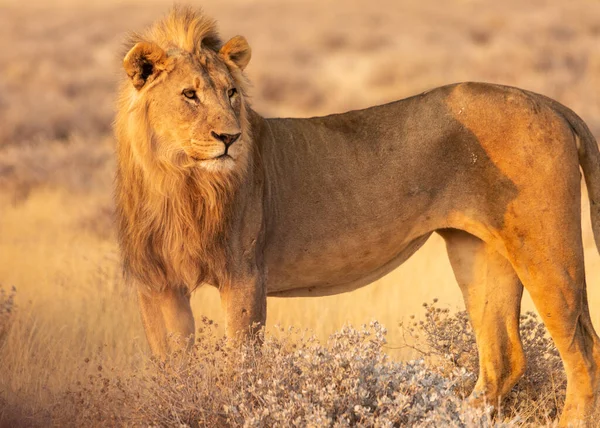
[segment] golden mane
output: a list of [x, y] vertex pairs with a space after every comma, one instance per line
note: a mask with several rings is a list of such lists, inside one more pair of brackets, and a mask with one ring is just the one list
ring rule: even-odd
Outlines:
[[[120, 241], [123, 257], [123, 267], [126, 274], [154, 289], [163, 289], [174, 286], [196, 286], [203, 282], [219, 283], [228, 272], [224, 267], [228, 258], [227, 240], [231, 207], [235, 191], [246, 171], [245, 166], [231, 172], [209, 171], [186, 167], [182, 153], [173, 154], [171, 161], [157, 158], [152, 124], [147, 113], [148, 105], [144, 95], [133, 88], [130, 81], [126, 79], [121, 87], [115, 124], [118, 160], [115, 193]], [[138, 42], [153, 42], [165, 50], [178, 48], [200, 56], [205, 50], [218, 51], [221, 44], [216, 28], [215, 21], [188, 7], [175, 7], [171, 13], [144, 32], [131, 35], [125, 46], [129, 49]], [[246, 141], [251, 141], [247, 110], [249, 106], [245, 103], [239, 120]], [[233, 70], [232, 75], [244, 95], [246, 79], [240, 70]], [[251, 168], [252, 158], [246, 162]]]
[[204, 47], [217, 52], [222, 44], [217, 29], [216, 20], [206, 16], [201, 9], [196, 10], [189, 6], [178, 6], [173, 7], [169, 14], [162, 19], [156, 22], [142, 33], [131, 33], [125, 45], [126, 52], [139, 42], [152, 42], [156, 44], [166, 51], [173, 48], [178, 48], [191, 53], [196, 53]]
[[152, 176], [144, 175], [125, 144], [119, 144], [119, 156], [123, 159], [119, 162], [116, 183], [116, 194], [120, 241], [123, 257], [123, 266], [125, 274], [154, 289], [162, 289], [175, 286], [196, 286], [203, 282], [217, 283], [221, 278], [210, 277], [216, 272], [227, 272], [222, 268], [226, 263], [228, 256], [225, 244], [229, 229], [229, 213], [235, 184], [230, 180], [207, 180], [203, 173], [195, 168], [189, 175], [174, 177], [158, 185]]

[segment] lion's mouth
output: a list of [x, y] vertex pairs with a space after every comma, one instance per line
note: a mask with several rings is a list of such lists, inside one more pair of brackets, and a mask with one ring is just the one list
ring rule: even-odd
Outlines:
[[224, 153], [220, 155], [215, 157], [209, 158], [202, 158], [195, 156], [190, 156], [192, 160], [197, 161], [195, 162], [210, 161], [233, 159], [228, 153]]
[[[230, 155], [229, 150], [232, 145], [225, 145], [224, 151], [219, 155], [208, 157], [202, 157], [201, 153], [194, 150], [189, 150], [191, 151], [186, 153], [189, 157], [191, 159], [195, 162], [221, 161], [236, 160]], [[192, 144], [193, 142], [196, 140], [192, 140]]]

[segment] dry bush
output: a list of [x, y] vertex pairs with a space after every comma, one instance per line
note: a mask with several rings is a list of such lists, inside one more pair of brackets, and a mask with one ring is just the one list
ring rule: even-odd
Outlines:
[[14, 301], [16, 293], [16, 289], [14, 285], [8, 293], [0, 284], [0, 346], [2, 345], [13, 323], [13, 314], [15, 309], [15, 305]]
[[[326, 345], [320, 344], [314, 337], [293, 329], [254, 339], [241, 348], [232, 348], [225, 339], [217, 339], [210, 321], [205, 320], [199, 332], [200, 337], [190, 358], [177, 356], [165, 363], [151, 362], [134, 374], [124, 377], [98, 366], [95, 374], [90, 375], [88, 382], [73, 389], [67, 396], [69, 406], [64, 403], [55, 409], [53, 420], [61, 424], [73, 425], [182, 426], [240, 426], [251, 427], [284, 426], [484, 426], [491, 423], [486, 409], [469, 409], [460, 397], [454, 393], [454, 386], [463, 376], [457, 369], [446, 378], [433, 371], [421, 360], [404, 363], [394, 362], [384, 351], [386, 331], [377, 321], [358, 329], [347, 326], [331, 336]], [[261, 347], [256, 346], [258, 340], [265, 341]]]
[[[527, 361], [527, 368], [524, 375], [501, 404], [500, 413], [510, 417], [518, 417], [522, 423], [546, 424], [558, 416], [563, 404], [566, 387], [566, 378], [559, 354], [547, 332], [543, 324], [532, 311], [521, 315], [520, 332]], [[466, 310], [451, 314], [449, 310], [437, 307], [437, 298], [431, 304], [424, 303], [425, 315], [423, 320], [416, 321], [414, 315], [410, 323], [400, 325], [404, 332], [411, 339], [406, 341], [417, 345], [409, 345], [422, 355], [441, 376], [447, 376], [459, 368], [464, 368], [471, 376], [463, 377], [464, 382], [458, 386], [462, 394], [468, 393], [474, 386], [479, 367], [477, 349], [474, 333]]]

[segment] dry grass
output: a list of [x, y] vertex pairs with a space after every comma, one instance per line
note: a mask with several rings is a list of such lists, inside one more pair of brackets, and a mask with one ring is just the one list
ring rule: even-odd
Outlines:
[[505, 401], [496, 406], [470, 407], [465, 399], [476, 378], [477, 362], [473, 335], [464, 312], [449, 315], [447, 310], [426, 305], [425, 320], [406, 328], [410, 335], [421, 333], [427, 350], [416, 348], [426, 358], [402, 363], [394, 361], [385, 351], [387, 330], [376, 321], [357, 329], [346, 325], [323, 343], [305, 330], [276, 328], [276, 332], [265, 337], [262, 331], [241, 348], [234, 348], [218, 333], [214, 323], [204, 317], [201, 321], [197, 341], [191, 354], [175, 355], [164, 363], [146, 360], [139, 366], [126, 371], [108, 363], [99, 356], [91, 360], [87, 357], [78, 369], [87, 378], [71, 385], [58, 401], [42, 415], [57, 425], [148, 426], [243, 426], [247, 427], [296, 426], [411, 426], [426, 427], [449, 426], [530, 426], [551, 425], [564, 401], [565, 378], [558, 370], [561, 366], [560, 357], [533, 313], [524, 314], [521, 331], [530, 364], [526, 373]]
[[130, 375], [107, 374], [104, 367], [98, 366], [87, 382], [68, 393], [69, 411], [59, 407], [55, 420], [82, 425], [90, 423], [135, 426], [244, 426], [248, 427], [329, 426], [444, 426], [466, 423], [469, 427], [491, 422], [488, 409], [470, 409], [454, 391], [454, 385], [466, 375], [458, 371], [443, 375], [435, 373], [421, 360], [404, 363], [395, 362], [383, 351], [386, 331], [380, 324], [373, 322], [358, 329], [347, 326], [330, 337], [326, 344], [322, 344], [314, 337], [292, 329], [279, 331], [280, 337], [268, 335], [259, 350], [252, 340], [241, 349], [231, 348], [227, 342], [214, 336], [214, 330], [207, 322], [202, 325], [200, 338], [191, 359], [176, 356], [166, 363], [152, 364]]
[[[525, 373], [506, 398], [500, 403], [490, 403], [499, 406], [498, 410], [501, 416], [511, 418], [525, 424], [548, 424], [559, 415], [565, 398], [566, 380], [559, 354], [548, 334], [543, 324], [534, 312], [527, 312], [521, 316], [520, 333], [526, 355], [527, 365]], [[425, 313], [421, 320], [412, 319], [400, 325], [406, 337], [407, 346], [415, 351], [430, 363], [432, 371], [446, 377], [458, 369], [464, 370], [471, 375], [461, 378], [455, 387], [463, 395], [470, 393], [475, 385], [476, 378], [479, 368], [475, 336], [465, 310], [451, 314], [448, 309], [439, 307], [435, 298], [433, 304], [424, 303]]]
[[[18, 309], [2, 321], [0, 356], [0, 425], [15, 426], [48, 425], [57, 420], [57, 409], [80, 409], [64, 397], [67, 391], [77, 392], [77, 381], [86, 386], [90, 375], [98, 377], [97, 365], [104, 367], [102, 374], [129, 379], [129, 392], [138, 387], [133, 377], [147, 374], [146, 346], [134, 298], [121, 281], [112, 222], [113, 139], [110, 131], [116, 82], [121, 74], [119, 52], [124, 31], [143, 27], [165, 11], [171, 2], [114, 2], [59, 0], [24, 4], [6, 0], [0, 14], [0, 252], [0, 284], [18, 289], [13, 301]], [[254, 50], [249, 68], [254, 108], [268, 116], [307, 116], [358, 108], [407, 96], [438, 85], [465, 80], [490, 81], [524, 87], [554, 97], [576, 110], [600, 137], [600, 23], [600, 4], [589, 0], [565, 2], [507, 0], [493, 3], [482, 0], [347, 2], [207, 0], [202, 2], [207, 12], [220, 20], [223, 36], [246, 35]], [[274, 325], [297, 325], [311, 329], [322, 343], [348, 321], [359, 326], [375, 318], [390, 328], [386, 344], [378, 343], [378, 351], [404, 359], [418, 355], [403, 348], [403, 331], [397, 324], [419, 310], [421, 303], [437, 297], [454, 312], [463, 305], [440, 239], [435, 237], [406, 264], [373, 285], [345, 295], [316, 299], [269, 299], [267, 339], [274, 341], [255, 362], [267, 365], [281, 337]], [[600, 326], [600, 287], [595, 283], [600, 267], [584, 203], [584, 240], [590, 300], [594, 324]], [[193, 304], [197, 315], [223, 322], [216, 290], [207, 288], [197, 291]], [[538, 418], [554, 407], [542, 401], [533, 401], [524, 383], [514, 404], [521, 419]], [[234, 360], [224, 363], [229, 376], [238, 376], [214, 403], [215, 409], [238, 392], [244, 376], [259, 380], [235, 368]], [[371, 350], [364, 350], [399, 379], [421, 366], [402, 366]], [[159, 422], [152, 413], [118, 414], [118, 404], [101, 409], [132, 423], [142, 423], [142, 415]], [[252, 421], [265, 406], [238, 410], [242, 416], [225, 415], [233, 422]], [[421, 380], [452, 382], [438, 373], [426, 373], [409, 387], [422, 388]], [[440, 333], [468, 328], [462, 316]], [[199, 372], [201, 365], [188, 368], [200, 383], [210, 381]], [[154, 410], [156, 402], [142, 399], [135, 406]], [[292, 395], [302, 390], [290, 388], [283, 404], [300, 400]], [[539, 349], [532, 338], [533, 355], [545, 355], [543, 338]], [[346, 413], [325, 403], [321, 406], [340, 418]], [[279, 357], [288, 361], [300, 358], [290, 350]], [[67, 425], [83, 424], [82, 416], [75, 415]], [[394, 406], [380, 414], [391, 419]], [[162, 381], [144, 388], [170, 386]], [[89, 411], [102, 405], [102, 400], [90, 404]], [[472, 341], [463, 343], [472, 357]], [[186, 410], [180, 418], [196, 418]], [[396, 392], [405, 387], [394, 379]], [[196, 412], [205, 401], [194, 401]], [[534, 309], [526, 297], [525, 310]], [[366, 361], [357, 373], [369, 369]], [[209, 369], [217, 374], [219, 363]], [[552, 391], [561, 393], [558, 382]], [[372, 414], [376, 405], [366, 406]], [[367, 385], [368, 391], [382, 391]]]

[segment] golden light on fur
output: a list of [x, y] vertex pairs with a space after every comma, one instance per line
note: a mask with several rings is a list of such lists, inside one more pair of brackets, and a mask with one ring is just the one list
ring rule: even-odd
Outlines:
[[185, 6], [175, 6], [169, 14], [164, 19], [160, 20], [143, 33], [133, 35], [132, 40], [135, 41], [150, 40], [162, 47], [173, 46], [188, 52], [196, 54], [200, 53], [204, 49], [218, 50], [222, 44], [221, 40], [218, 34], [215, 21], [201, 12]]
[[[149, 102], [147, 93], [156, 78], [162, 85], [177, 84], [166, 80], [168, 74], [174, 70], [178, 59], [176, 54], [166, 55], [168, 51], [178, 50], [180, 56], [190, 55], [201, 61], [215, 60], [221, 44], [213, 21], [187, 8], [175, 8], [164, 20], [160, 21], [144, 33], [132, 36], [124, 63], [125, 69], [132, 82], [126, 81], [122, 86], [115, 128], [119, 140], [118, 151], [117, 198], [120, 216], [121, 243], [123, 248], [125, 271], [145, 284], [148, 288], [160, 290], [170, 287], [194, 287], [207, 280], [216, 281], [222, 278], [208, 277], [213, 265], [225, 265], [227, 256], [220, 242], [227, 234], [229, 228], [226, 219], [232, 194], [247, 166], [249, 154], [240, 152], [234, 169], [217, 167], [216, 163], [230, 163], [226, 161], [216, 161], [208, 167], [211, 171], [203, 171], [194, 160], [186, 156], [181, 146], [160, 142], [155, 133], [155, 125], [148, 114]], [[251, 139], [244, 99], [246, 81], [233, 72], [234, 83], [239, 87], [242, 99], [238, 119], [243, 133], [243, 142]], [[170, 112], [160, 110], [157, 116], [168, 116]], [[147, 64], [151, 71], [144, 77], [144, 68]], [[235, 47], [240, 46], [236, 38]]]
[[239, 35], [222, 45], [212, 20], [188, 8], [175, 8], [170, 15], [130, 41], [123, 65], [129, 79], [122, 86], [115, 129], [119, 141], [116, 194], [124, 268], [139, 290], [142, 317], [153, 353], [163, 356], [177, 347], [169, 336], [193, 337], [194, 322], [189, 303], [190, 292], [202, 282], [218, 286], [230, 336], [245, 335], [266, 321], [266, 296], [316, 296], [339, 293], [367, 285], [395, 268], [416, 252], [435, 231], [443, 237], [477, 337], [481, 371], [474, 393], [493, 404], [506, 395], [524, 371], [525, 363], [518, 327], [523, 287], [529, 291], [563, 358], [569, 381], [561, 424], [585, 419], [591, 414], [600, 386], [600, 340], [593, 329], [586, 300], [580, 213], [580, 165], [587, 181], [595, 236], [600, 244], [600, 152], [587, 126], [575, 113], [552, 99], [516, 88], [477, 83], [449, 85], [393, 103], [337, 115], [307, 119], [264, 119], [248, 106], [244, 71], [252, 55], [247, 41]]

